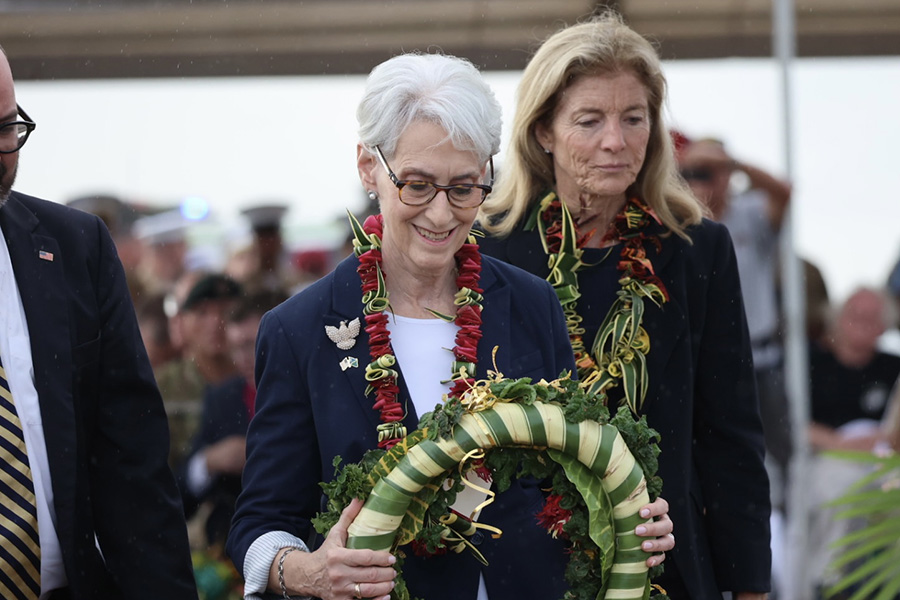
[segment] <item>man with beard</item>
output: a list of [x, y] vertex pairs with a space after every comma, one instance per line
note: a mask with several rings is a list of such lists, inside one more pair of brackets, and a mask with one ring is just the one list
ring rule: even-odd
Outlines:
[[23, 599], [197, 599], [184, 523], [175, 481], [166, 463], [168, 436], [165, 413], [139, 332], [122, 267], [107, 229], [96, 216], [12, 191], [20, 151], [35, 125], [16, 102], [13, 78], [6, 54], [0, 50], [0, 331], [0, 597]]

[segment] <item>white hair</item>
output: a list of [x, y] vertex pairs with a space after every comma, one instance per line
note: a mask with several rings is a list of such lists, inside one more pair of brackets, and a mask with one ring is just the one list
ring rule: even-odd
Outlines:
[[499, 151], [501, 127], [501, 108], [492, 91], [475, 66], [467, 60], [447, 55], [410, 53], [394, 57], [375, 67], [368, 76], [364, 95], [357, 109], [360, 143], [371, 151], [377, 144], [386, 156], [393, 156], [399, 138], [410, 124], [422, 121], [434, 123], [442, 127], [455, 147], [461, 150], [472, 151], [484, 162]]

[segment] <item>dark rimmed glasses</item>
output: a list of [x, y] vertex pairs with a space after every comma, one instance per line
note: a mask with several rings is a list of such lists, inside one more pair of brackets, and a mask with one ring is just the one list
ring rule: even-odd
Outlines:
[[421, 206], [429, 203], [442, 191], [446, 192], [449, 203], [454, 207], [462, 209], [470, 209], [479, 207], [491, 191], [494, 180], [494, 168], [492, 156], [489, 161], [491, 174], [490, 185], [480, 184], [465, 184], [441, 185], [431, 182], [419, 180], [402, 180], [397, 177], [388, 164], [379, 146], [375, 146], [376, 155], [387, 172], [391, 180], [397, 187], [400, 201], [407, 205], [414, 206]]
[[35, 129], [36, 125], [22, 108], [17, 103], [17, 115], [21, 116], [24, 120], [14, 121], [0, 125], [0, 154], [8, 154], [16, 152], [23, 147], [32, 131]]

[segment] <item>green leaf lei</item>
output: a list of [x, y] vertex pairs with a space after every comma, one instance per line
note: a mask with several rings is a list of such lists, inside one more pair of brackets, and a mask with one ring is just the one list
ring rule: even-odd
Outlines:
[[577, 273], [587, 265], [582, 260], [584, 238], [580, 238], [570, 212], [551, 190], [536, 206], [525, 226], [528, 231], [538, 227], [544, 249], [547, 254], [550, 273], [547, 279], [553, 286], [562, 305], [576, 361], [579, 379], [595, 393], [605, 397], [610, 389], [622, 384], [625, 402], [635, 414], [639, 413], [646, 395], [648, 384], [646, 356], [650, 349], [650, 339], [642, 324], [645, 297], [659, 306], [668, 301], [668, 293], [662, 281], [655, 275], [652, 264], [647, 257], [644, 242], [651, 242], [659, 248], [659, 238], [646, 233], [652, 219], [658, 223], [658, 218], [646, 204], [635, 198], [628, 200], [603, 240], [622, 242], [622, 249], [617, 268], [622, 272], [619, 282], [621, 287], [600, 328], [589, 353], [585, 349], [581, 316], [577, 313], [577, 301], [580, 297]]

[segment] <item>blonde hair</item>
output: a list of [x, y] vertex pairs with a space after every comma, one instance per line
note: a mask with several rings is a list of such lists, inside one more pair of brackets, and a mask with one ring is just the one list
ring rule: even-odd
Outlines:
[[500, 236], [508, 235], [522, 219], [541, 191], [554, 188], [553, 158], [545, 153], [535, 137], [536, 124], [551, 121], [563, 91], [581, 77], [624, 72], [633, 73], [647, 89], [651, 129], [644, 163], [635, 182], [626, 192], [644, 200], [656, 213], [668, 229], [689, 240], [685, 230], [702, 219], [702, 207], [678, 174], [670, 135], [663, 122], [662, 109], [666, 92], [666, 83], [657, 52], [649, 42], [626, 25], [618, 14], [610, 11], [585, 22], [560, 30], [545, 41], [527, 65], [518, 88], [518, 101], [509, 152], [503, 163], [498, 185], [480, 211], [481, 224], [489, 233]]

